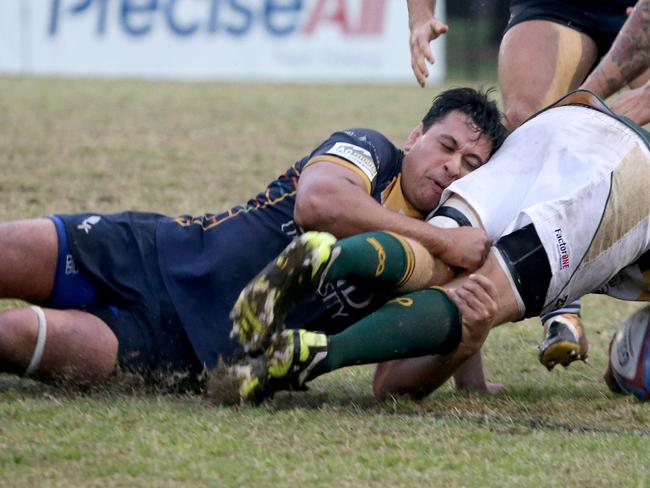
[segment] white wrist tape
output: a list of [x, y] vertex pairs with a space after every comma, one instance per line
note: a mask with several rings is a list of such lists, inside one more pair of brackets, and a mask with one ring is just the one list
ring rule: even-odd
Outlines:
[[31, 306], [30, 308], [35, 312], [38, 318], [38, 334], [36, 344], [32, 358], [23, 376], [30, 376], [37, 370], [40, 365], [42, 358], [47, 335], [47, 321], [44, 313], [41, 307], [37, 306]]

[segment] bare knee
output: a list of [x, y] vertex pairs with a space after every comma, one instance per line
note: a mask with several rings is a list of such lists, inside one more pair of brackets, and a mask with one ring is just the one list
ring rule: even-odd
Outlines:
[[60, 310], [44, 309], [42, 316], [31, 308], [19, 308], [0, 313], [0, 368], [4, 371], [22, 375], [30, 369], [33, 377], [42, 380], [61, 380], [79, 384], [94, 384], [106, 380], [114, 370], [117, 362], [118, 341], [111, 329], [100, 319], [88, 313], [74, 310]]
[[0, 314], [0, 368], [5, 372], [22, 375], [26, 370], [33, 354], [37, 339], [38, 331], [38, 322], [34, 312], [27, 308], [19, 308], [5, 311]]
[[89, 313], [76, 310], [53, 310], [46, 310], [48, 325], [48, 339], [39, 374], [43, 374], [47, 378], [52, 377], [78, 383], [89, 384], [102, 382], [109, 378], [117, 365], [118, 342], [117, 338], [107, 324], [97, 317]]

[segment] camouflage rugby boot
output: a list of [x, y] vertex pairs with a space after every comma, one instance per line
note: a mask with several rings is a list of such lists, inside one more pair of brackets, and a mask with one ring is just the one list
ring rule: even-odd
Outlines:
[[328, 340], [326, 334], [294, 329], [287, 329], [274, 336], [270, 345], [263, 356], [251, 360], [250, 367], [242, 379], [239, 390], [241, 402], [258, 404], [265, 399], [272, 397], [275, 392], [287, 390], [300, 391], [306, 389], [305, 382], [309, 380], [313, 368], [323, 359], [327, 356]]
[[586, 360], [588, 356], [588, 348], [589, 348], [581, 318], [576, 314], [561, 314], [549, 318], [544, 324], [544, 335], [542, 343], [538, 347], [538, 358], [541, 364], [544, 365], [550, 372], [558, 363], [567, 368], [571, 362], [578, 360]]
[[263, 350], [273, 334], [285, 328], [284, 321], [291, 308], [308, 292], [316, 289], [319, 278], [331, 257], [336, 238], [331, 234], [323, 232], [307, 232], [294, 239], [282, 253], [265, 267], [241, 292], [231, 312], [233, 326], [230, 336], [241, 344], [246, 352], [257, 352]]

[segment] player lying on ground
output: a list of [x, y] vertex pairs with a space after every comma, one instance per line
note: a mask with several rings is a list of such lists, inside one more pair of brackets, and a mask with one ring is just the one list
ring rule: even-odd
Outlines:
[[[356, 128], [335, 133], [308, 155], [299, 161], [248, 203], [219, 214], [174, 218], [147, 213], [57, 215], [46, 218], [0, 224], [0, 297], [23, 299], [37, 305], [0, 312], [0, 371], [30, 376], [42, 380], [64, 380], [80, 383], [93, 383], [108, 379], [117, 368], [136, 371], [153, 380], [160, 374], [184, 372], [196, 380], [206, 368], [214, 367], [219, 357], [230, 358], [238, 347], [229, 337], [232, 324], [228, 315], [241, 289], [268, 261], [279, 254], [303, 228], [325, 230], [339, 238], [383, 227], [417, 239], [432, 253], [451, 266], [473, 269], [481, 264], [490, 245], [484, 233], [478, 229], [436, 230], [421, 219], [438, 204], [441, 192], [453, 181], [483, 164], [505, 136], [497, 104], [473, 89], [454, 89], [440, 94], [423, 120], [410, 134], [402, 152], [377, 131]], [[355, 288], [341, 281], [322, 293], [308, 297], [294, 319], [308, 327], [336, 331], [354, 321], [356, 315], [382, 299], [369, 289]]]
[[[488, 165], [449, 186], [431, 222], [435, 225], [481, 225], [496, 242], [484, 264], [474, 276], [460, 276], [446, 284], [447, 291], [423, 286], [439, 283], [441, 264], [415, 242], [383, 231], [337, 241], [326, 233], [307, 234], [295, 241], [242, 291], [234, 310], [233, 334], [252, 355], [246, 362], [233, 366], [228, 373], [239, 378], [241, 398], [258, 402], [279, 389], [298, 388], [321, 374], [349, 365], [388, 361], [378, 366], [373, 387], [377, 396], [408, 393], [423, 397], [439, 386], [468, 358], [478, 351], [492, 326], [546, 313], [593, 291], [633, 301], [645, 297], [650, 289], [643, 276], [650, 262], [650, 196], [645, 188], [650, 178], [650, 153], [647, 132], [611, 114], [604, 104], [584, 91], [570, 95], [524, 124], [510, 135]], [[284, 330], [283, 320], [298, 290], [324, 286], [343, 277], [376, 284], [376, 288], [391, 290], [394, 299], [341, 333], [333, 335], [296, 330]]]

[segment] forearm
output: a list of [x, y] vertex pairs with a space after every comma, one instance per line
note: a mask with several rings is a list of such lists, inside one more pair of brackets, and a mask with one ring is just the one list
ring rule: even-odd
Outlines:
[[423, 221], [405, 216], [383, 207], [360, 188], [353, 185], [337, 185], [311, 192], [302, 199], [297, 201], [296, 212], [296, 223], [306, 230], [316, 230], [330, 232], [338, 238], [346, 237], [364, 232], [379, 230], [389, 231], [418, 240], [432, 255], [437, 255], [445, 251], [452, 240], [449, 235], [449, 230], [434, 227]]
[[407, 0], [408, 11], [409, 15], [409, 27], [412, 29], [414, 25], [427, 21], [434, 16], [436, 0]]
[[628, 83], [650, 66], [650, 0], [640, 0], [616, 38], [610, 50], [583, 84], [583, 88], [590, 89], [603, 98], [610, 96]]

